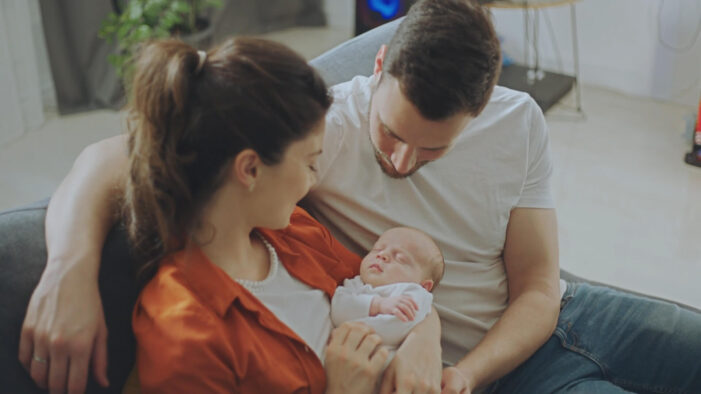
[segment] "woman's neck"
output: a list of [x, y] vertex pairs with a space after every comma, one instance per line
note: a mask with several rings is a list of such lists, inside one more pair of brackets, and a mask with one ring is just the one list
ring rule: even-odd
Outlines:
[[195, 240], [211, 262], [223, 269], [231, 278], [259, 281], [265, 279], [269, 271], [270, 263], [267, 249], [260, 238], [253, 233], [253, 228], [244, 218], [245, 209], [236, 203], [241, 200], [232, 195], [231, 191], [224, 188], [214, 196], [203, 212], [200, 228], [195, 234]]

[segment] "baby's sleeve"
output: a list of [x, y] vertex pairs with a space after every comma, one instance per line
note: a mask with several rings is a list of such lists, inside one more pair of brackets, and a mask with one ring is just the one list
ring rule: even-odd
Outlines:
[[369, 316], [371, 302], [374, 295], [370, 294], [357, 292], [347, 286], [338, 286], [332, 299], [331, 306], [331, 317], [335, 328], [347, 321], [363, 319]]
[[392, 290], [392, 286], [387, 286], [379, 292], [384, 296], [409, 295], [417, 303], [418, 309], [416, 314], [414, 320], [405, 322], [393, 315], [383, 314], [363, 319], [361, 321], [371, 326], [382, 339], [383, 344], [389, 346], [399, 346], [413, 328], [419, 323], [424, 320], [430, 312], [433, 299], [432, 294], [417, 284], [401, 284]]

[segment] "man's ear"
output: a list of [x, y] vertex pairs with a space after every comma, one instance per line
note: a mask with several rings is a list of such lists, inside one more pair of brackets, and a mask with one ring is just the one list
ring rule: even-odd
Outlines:
[[381, 71], [382, 71], [384, 59], [386, 53], [387, 47], [387, 45], [383, 44], [378, 51], [376, 55], [374, 65], [374, 69], [373, 73], [378, 76]]
[[430, 279], [426, 279], [428, 280], [424, 280], [419, 283], [421, 286], [429, 292], [433, 289], [434, 281]]
[[234, 159], [233, 164], [230, 170], [232, 181], [237, 182], [245, 188], [252, 191], [258, 178], [259, 178], [261, 161], [257, 153], [252, 149], [245, 149], [237, 154]]

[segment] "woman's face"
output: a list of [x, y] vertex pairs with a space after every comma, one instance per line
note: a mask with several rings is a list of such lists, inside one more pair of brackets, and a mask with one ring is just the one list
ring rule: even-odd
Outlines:
[[304, 139], [292, 143], [287, 149], [280, 163], [270, 166], [262, 165], [260, 176], [255, 185], [254, 190], [256, 201], [256, 210], [259, 214], [259, 224], [255, 226], [273, 229], [279, 229], [287, 227], [296, 204], [305, 196], [316, 181], [316, 163], [322, 149], [325, 123], [323, 118]]

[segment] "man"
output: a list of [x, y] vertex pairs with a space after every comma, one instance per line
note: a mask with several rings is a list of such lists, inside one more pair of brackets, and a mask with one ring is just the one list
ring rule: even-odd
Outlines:
[[[559, 281], [556, 217], [549, 184], [552, 170], [546, 126], [540, 109], [528, 95], [495, 86], [501, 57], [495, 32], [484, 10], [466, 0], [423, 0], [413, 7], [388, 46], [379, 50], [372, 78], [360, 77], [332, 89], [335, 101], [327, 117], [327, 133], [319, 166], [319, 181], [305, 204], [346, 246], [359, 253], [367, 251], [382, 231], [395, 226], [417, 227], [435, 239], [446, 259], [446, 275], [433, 294], [442, 325], [443, 362], [442, 388], [445, 393], [469, 393], [483, 387], [495, 392], [544, 392], [700, 391], [701, 317], [686, 310], [602, 289]], [[96, 346], [107, 333], [100, 315], [72, 323], [65, 311], [44, 317], [41, 305], [71, 293], [67, 289], [94, 286], [99, 253], [114, 212], [110, 198], [124, 171], [124, 142], [120, 138], [88, 148], [54, 196], [47, 217], [48, 267], [31, 301], [21, 342], [32, 344], [32, 338], [57, 332], [72, 345], [82, 367], [69, 375], [84, 375], [91, 352], [98, 376], [104, 372], [104, 347]], [[403, 385], [413, 379], [400, 380], [397, 392], [437, 392], [440, 379], [429, 369], [413, 372], [417, 379], [408, 391]], [[84, 297], [82, 308], [100, 311], [97, 297]], [[393, 379], [385, 379], [382, 392], [390, 392]], [[434, 358], [429, 351], [426, 357], [429, 368]]]

